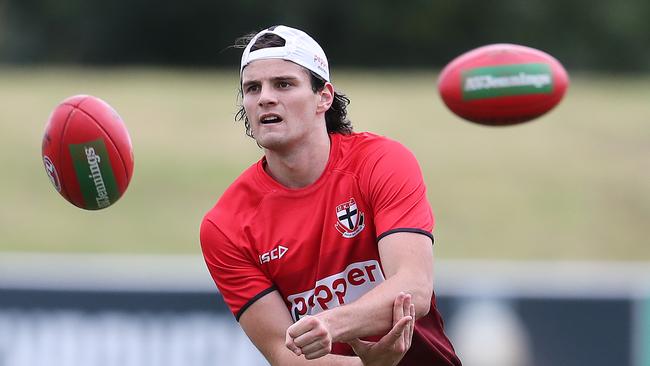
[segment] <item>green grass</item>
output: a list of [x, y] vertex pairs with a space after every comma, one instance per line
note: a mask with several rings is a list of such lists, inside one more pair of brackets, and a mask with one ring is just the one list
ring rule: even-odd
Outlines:
[[[199, 253], [198, 228], [203, 215], [215, 202], [230, 182], [262, 154], [253, 141], [244, 135], [243, 127], [235, 123], [237, 72], [189, 72], [149, 69], [29, 69], [0, 69], [0, 133], [2, 184], [0, 192], [0, 251], [110, 252], [133, 253]], [[533, 122], [515, 127], [489, 128], [462, 121], [447, 110], [436, 93], [436, 71], [414, 72], [334, 70], [335, 85], [351, 97], [350, 115], [357, 131], [368, 130], [393, 137], [413, 150], [422, 165], [436, 219], [436, 254], [441, 258], [585, 259], [650, 260], [650, 103], [649, 78], [607, 78], [595, 75], [573, 75], [571, 86], [563, 102], [549, 114]], [[133, 140], [136, 164], [133, 180], [124, 197], [109, 209], [92, 212], [80, 210], [66, 202], [52, 188], [42, 166], [40, 155], [41, 137], [50, 111], [65, 97], [79, 93], [92, 94], [105, 99], [119, 111], [128, 126]]]

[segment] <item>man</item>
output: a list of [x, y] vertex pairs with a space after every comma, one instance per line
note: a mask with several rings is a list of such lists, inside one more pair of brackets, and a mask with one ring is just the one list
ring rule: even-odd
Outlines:
[[[244, 172], [227, 190], [205, 217], [201, 226], [201, 242], [206, 263], [224, 299], [248, 336], [271, 364], [372, 365], [420, 365], [461, 365], [445, 335], [433, 292], [432, 216], [419, 166], [412, 153], [397, 142], [369, 133], [354, 133], [346, 117], [347, 97], [336, 92], [331, 84], [327, 59], [321, 47], [304, 32], [284, 26], [275, 26], [262, 31], [250, 38], [243, 52], [240, 69], [242, 104], [238, 117], [244, 119], [247, 132], [264, 151], [264, 157]], [[418, 320], [410, 330], [411, 316]]]

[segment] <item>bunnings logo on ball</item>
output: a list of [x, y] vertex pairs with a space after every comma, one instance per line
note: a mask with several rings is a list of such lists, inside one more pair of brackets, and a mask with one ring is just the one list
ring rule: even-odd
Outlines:
[[508, 96], [531, 94], [547, 94], [553, 91], [552, 73], [549, 65], [542, 63], [531, 63], [527, 64], [518, 64], [475, 68], [462, 72], [462, 91], [464, 100], [469, 100]]
[[86, 209], [101, 209], [109, 206], [119, 198], [119, 194], [107, 151], [103, 139], [96, 140], [80, 144], [70, 144], [69, 147], [74, 164], [77, 177], [86, 205]]

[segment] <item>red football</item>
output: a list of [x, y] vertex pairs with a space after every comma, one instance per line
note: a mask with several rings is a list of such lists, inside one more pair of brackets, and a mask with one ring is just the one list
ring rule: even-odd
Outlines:
[[109, 104], [98, 98], [86, 95], [78, 95], [67, 98], [57, 106], [49, 117], [42, 143], [42, 156], [46, 172], [57, 191], [71, 203], [83, 209], [94, 210], [105, 208], [113, 204], [123, 195], [132, 177], [134, 162], [131, 140], [125, 125], [119, 115]]
[[474, 49], [455, 58], [441, 71], [438, 81], [439, 93], [449, 109], [462, 118], [485, 125], [511, 125], [534, 119], [549, 111], [560, 102], [569, 84], [567, 72], [558, 60], [546, 53], [530, 47], [512, 44], [493, 44]]

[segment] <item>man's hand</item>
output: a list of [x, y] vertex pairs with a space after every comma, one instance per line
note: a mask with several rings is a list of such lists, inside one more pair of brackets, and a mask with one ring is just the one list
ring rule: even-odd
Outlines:
[[299, 356], [304, 355], [306, 359], [315, 359], [326, 355], [330, 353], [332, 348], [332, 336], [325, 322], [320, 318], [313, 316], [305, 316], [289, 327], [286, 332], [285, 344], [287, 348]]
[[411, 346], [415, 320], [415, 306], [411, 302], [411, 294], [400, 293], [394, 301], [393, 310], [393, 328], [383, 337], [377, 342], [369, 342], [356, 339], [348, 342], [356, 353], [361, 359], [364, 366], [394, 366], [400, 361]]
[[[381, 366], [386, 365], [396, 365], [410, 347], [412, 338], [415, 319], [415, 306], [411, 302], [411, 294], [400, 293], [393, 302], [393, 328], [377, 342], [368, 342], [357, 339], [348, 342], [366, 366], [373, 365]], [[331, 352], [332, 346], [332, 335], [325, 321], [317, 316], [305, 316], [288, 328], [285, 337], [285, 346], [298, 356], [303, 355], [309, 360], [325, 356]]]

